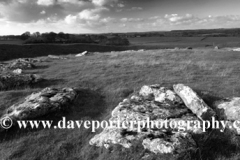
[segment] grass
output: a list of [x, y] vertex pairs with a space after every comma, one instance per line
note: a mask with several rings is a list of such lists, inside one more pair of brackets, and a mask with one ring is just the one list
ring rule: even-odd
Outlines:
[[137, 38], [129, 38], [130, 44], [129, 46], [107, 46], [95, 44], [31, 44], [25, 45], [20, 42], [22, 41], [0, 41], [0, 61], [4, 61], [19, 58], [31, 58], [36, 57], [40, 55], [42, 56], [53, 55], [64, 55], [75, 54], [80, 53], [84, 51], [95, 52], [99, 52], [122, 51], [128, 50], [151, 49], [165, 49], [169, 48], [172, 49], [177, 47], [182, 48], [190, 47], [195, 48], [213, 48], [217, 46], [221, 48], [226, 47], [240, 47], [240, 37], [209, 37], [205, 38], [201, 37], [139, 37]]
[[224, 47], [239, 47], [240, 45], [240, 38], [238, 37], [205, 37], [207, 38], [201, 37], [140, 37], [138, 38], [129, 38], [130, 43], [137, 46], [140, 46], [148, 48], [153, 48], [151, 49], [157, 48], [155, 49], [164, 48], [168, 48], [183, 47], [181, 48], [188, 47], [211, 47], [215, 46]]
[[[75, 87], [79, 89], [79, 95], [71, 109], [67, 112], [59, 113], [56, 119], [65, 116], [69, 119], [75, 120], [88, 119], [96, 119], [101, 120], [110, 118], [110, 112], [128, 95], [139, 90], [141, 86], [148, 84], [158, 84], [169, 87], [177, 83], [183, 83], [191, 87], [195, 90], [211, 93], [225, 97], [240, 96], [240, 87], [239, 83], [240, 75], [240, 54], [237, 52], [233, 52], [222, 50], [202, 49], [186, 50], [176, 50], [150, 50], [142, 52], [115, 52], [97, 53], [92, 56], [79, 57], [77, 58], [73, 56], [66, 60], [49, 60], [38, 64], [38, 68], [34, 70], [27, 70], [26, 73], [37, 73], [42, 75], [46, 79], [50, 80], [46, 82], [26, 89], [0, 92], [0, 116], [6, 108], [33, 92], [40, 90], [44, 87]], [[40, 129], [33, 131], [10, 131], [0, 135], [0, 159], [7, 160], [23, 159], [25, 160], [54, 159], [59, 160], [64, 159], [73, 160], [77, 159], [88, 160], [130, 160], [139, 160], [147, 154], [149, 154], [148, 160], [177, 159], [189, 159], [216, 160], [239, 159], [240, 151], [239, 146], [240, 142], [239, 138], [228, 133], [220, 133], [216, 131], [212, 134], [201, 135], [194, 137], [198, 145], [198, 150], [174, 157], [170, 155], [155, 155], [144, 149], [139, 141], [130, 149], [125, 149], [119, 146], [114, 146], [109, 150], [102, 148], [93, 147], [88, 144], [90, 138], [97, 134], [85, 129], [61, 130], [50, 129], [46, 130]], [[204, 98], [209, 105], [213, 102], [213, 97], [206, 96]], [[45, 119], [52, 119], [52, 115], [45, 117]]]

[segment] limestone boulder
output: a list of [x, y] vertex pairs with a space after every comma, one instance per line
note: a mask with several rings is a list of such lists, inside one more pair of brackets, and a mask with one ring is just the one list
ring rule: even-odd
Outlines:
[[49, 114], [50, 113], [58, 111], [69, 106], [74, 99], [76, 98], [77, 94], [77, 93], [74, 89], [70, 88], [57, 89], [51, 88], [46, 88], [41, 91], [36, 93], [34, 93], [26, 97], [23, 101], [13, 105], [8, 108], [6, 112], [2, 117], [8, 117], [12, 119], [13, 121], [20, 120], [32, 119]]
[[80, 53], [74, 56], [77, 57], [85, 56], [89, 54], [91, 54], [87, 51], [83, 51], [85, 52]]
[[212, 117], [216, 115], [216, 113], [198, 96], [196, 92], [195, 92], [189, 87], [182, 84], [178, 84], [173, 86], [174, 90], [181, 98], [184, 102], [187, 107], [202, 120], [211, 120]]
[[222, 120], [228, 121], [227, 127], [226, 128], [234, 132], [235, 134], [240, 135], [240, 124], [236, 122], [234, 127], [234, 122], [236, 121], [240, 121], [240, 97], [232, 97], [234, 98], [229, 98], [218, 101], [214, 103], [214, 107], [219, 118]]
[[35, 74], [21, 74], [7, 73], [4, 73], [0, 74], [0, 90], [6, 90], [13, 89], [24, 86], [28, 86], [39, 82], [43, 80], [44, 79], [40, 76]]
[[223, 100], [215, 102], [214, 106], [217, 112], [219, 117], [222, 119], [226, 120], [230, 120], [234, 121], [236, 120], [240, 120], [240, 97], [234, 97], [232, 98]]
[[[172, 121], [177, 122], [181, 120], [185, 120], [189, 119], [194, 120], [199, 120], [196, 116], [190, 113], [191, 112], [183, 103], [178, 95], [173, 91], [169, 89], [164, 88], [159, 85], [152, 85], [150, 86], [143, 86], [139, 92], [139, 94], [133, 95], [119, 103], [119, 105], [112, 111], [110, 120], [111, 125], [106, 128], [100, 133], [94, 136], [90, 141], [90, 145], [94, 145], [99, 147], [104, 146], [107, 148], [111, 145], [118, 144], [126, 148], [130, 148], [134, 141], [142, 141], [142, 145], [147, 149], [155, 153], [169, 153], [173, 154], [182, 152], [184, 150], [196, 147], [195, 146], [195, 143], [191, 137], [191, 133], [198, 133], [198, 131], [192, 127], [187, 128], [183, 131], [181, 131], [177, 128], [173, 129], [168, 127], [171, 120]], [[162, 125], [166, 120], [166, 126]]]
[[6, 68], [11, 69], [31, 69], [37, 67], [32, 63], [36, 62], [34, 60], [26, 58], [26, 59], [19, 58], [21, 59], [14, 60], [14, 61], [9, 63], [6, 67]]

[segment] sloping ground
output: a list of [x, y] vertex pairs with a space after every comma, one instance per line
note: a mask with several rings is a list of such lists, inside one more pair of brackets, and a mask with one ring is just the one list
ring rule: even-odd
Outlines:
[[[0, 116], [4, 110], [33, 92], [37, 92], [44, 87], [75, 87], [80, 89], [79, 94], [71, 108], [68, 112], [60, 113], [56, 115], [50, 115], [43, 118], [57, 120], [64, 116], [68, 119], [74, 120], [89, 119], [96, 119], [100, 120], [110, 118], [110, 113], [123, 99], [133, 92], [139, 90], [143, 85], [154, 84], [158, 84], [171, 88], [173, 84], [180, 83], [186, 84], [198, 92], [208, 105], [211, 105], [216, 98], [221, 97], [225, 97], [240, 96], [240, 87], [239, 83], [240, 73], [240, 53], [221, 50], [202, 50], [159, 50], [139, 52], [118, 52], [95, 54], [93, 56], [73, 57], [68, 59], [50, 60], [40, 63], [41, 68], [33, 70], [28, 70], [27, 73], [37, 73], [50, 80], [52, 80], [37, 87], [14, 91], [0, 92]], [[62, 130], [48, 129], [12, 131], [0, 135], [0, 159], [23, 159], [27, 160], [38, 159], [66, 159], [71, 160], [75, 159], [90, 160], [130, 160], [128, 159], [138, 160], [142, 158], [148, 151], [143, 148], [141, 143], [134, 143], [130, 149], [125, 149], [120, 146], [116, 146], [108, 150], [101, 148], [94, 147], [89, 145], [89, 140], [101, 130], [96, 133], [81, 128], [77, 129]], [[176, 159], [180, 158], [185, 159], [205, 159], [214, 160], [239, 159], [240, 151], [239, 145], [240, 141], [239, 137], [230, 135], [229, 133], [212, 132], [203, 136], [193, 137], [197, 144], [197, 148], [196, 152], [183, 154], [178, 157], [174, 157], [170, 155], [160, 155], [150, 154], [148, 160]]]

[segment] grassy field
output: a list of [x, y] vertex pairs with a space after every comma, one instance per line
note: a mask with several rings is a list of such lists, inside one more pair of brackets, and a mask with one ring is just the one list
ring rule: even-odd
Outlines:
[[222, 47], [239, 47], [240, 45], [240, 37], [141, 37], [137, 38], [129, 38], [129, 42], [130, 41], [132, 45], [140, 46], [142, 45], [143, 47], [154, 48], [158, 49], [161, 48], [166, 48], [183, 47], [181, 48], [188, 47], [195, 47], [193, 48], [200, 47], [213, 47], [217, 46]]
[[0, 41], [0, 61], [3, 61], [17, 58], [21, 58], [36, 57], [40, 55], [42, 56], [53, 55], [62, 55], [75, 54], [80, 53], [84, 51], [95, 52], [124, 51], [127, 50], [152, 49], [161, 49], [172, 48], [172, 49], [177, 47], [182, 48], [190, 47], [195, 48], [213, 48], [218, 45], [220, 48], [229, 47], [240, 47], [240, 37], [141, 37], [139, 38], [129, 38], [131, 46], [106, 46], [95, 44], [37, 44], [23, 45], [21, 41], [14, 43], [16, 41]]
[[3, 44], [10, 44], [17, 45], [21, 45], [25, 42], [22, 40], [0, 40], [0, 42], [1, 46]]
[[[79, 89], [79, 95], [71, 109], [67, 112], [54, 115], [57, 119], [63, 116], [73, 120], [90, 119], [94, 119], [101, 120], [110, 118], [110, 113], [113, 108], [126, 97], [130, 94], [139, 90], [141, 86], [148, 84], [158, 84], [169, 87], [177, 83], [183, 83], [198, 91], [203, 91], [215, 95], [227, 97], [236, 96], [240, 96], [240, 87], [239, 83], [240, 75], [240, 56], [239, 52], [232, 52], [223, 50], [201, 49], [195, 49], [193, 50], [150, 50], [142, 52], [108, 52], [95, 54], [91, 56], [79, 57], [69, 56], [71, 59], [63, 60], [49, 60], [38, 64], [38, 69], [32, 70], [27, 70], [28, 73], [36, 73], [41, 75], [48, 80], [36, 86], [4, 92], [0, 92], [0, 116], [6, 108], [33, 92], [41, 90], [44, 87], [75, 87]], [[125, 149], [119, 146], [115, 146], [110, 151], [103, 148], [98, 148], [88, 145], [89, 141], [95, 134], [88, 130], [81, 129], [63, 130], [48, 129], [48, 130], [39, 129], [34, 131], [30, 130], [25, 131], [13, 130], [7, 133], [0, 135], [0, 160], [14, 160], [16, 159], [33, 160], [47, 159], [66, 160], [140, 160], [148, 151], [144, 150], [141, 144], [137, 142], [131, 149]], [[233, 136], [228, 133], [219, 133], [217, 131], [210, 135], [208, 134], [194, 137], [198, 145], [198, 150], [193, 153], [187, 153], [178, 157], [173, 157], [169, 155], [163, 155], [163, 156], [151, 154], [148, 160], [180, 159], [219, 160], [228, 160], [226, 159], [238, 160], [240, 155], [240, 141], [239, 137]], [[211, 106], [211, 101], [209, 97], [205, 97], [206, 102]], [[53, 115], [43, 118], [46, 119], [52, 119]]]

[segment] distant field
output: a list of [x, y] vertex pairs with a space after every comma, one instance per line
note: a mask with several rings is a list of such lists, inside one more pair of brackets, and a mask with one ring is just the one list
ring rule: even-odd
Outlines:
[[84, 51], [95, 52], [99, 52], [120, 51], [129, 50], [150, 49], [154, 49], [177, 48], [175, 47], [184, 48], [188, 47], [197, 48], [213, 48], [218, 45], [220, 48], [227, 47], [240, 47], [240, 37], [141, 37], [139, 38], [129, 38], [131, 45], [129, 46], [106, 46], [94, 44], [39, 44], [21, 45], [23, 41], [4, 41], [0, 42], [0, 61], [13, 59], [18, 58], [36, 57], [41, 56], [46, 56], [50, 54], [57, 55], [63, 55], [80, 53]]
[[230, 47], [236, 47], [240, 46], [240, 37], [140, 37], [138, 38], [129, 38], [130, 43], [133, 45], [141, 46], [145, 47], [154, 48], [165, 48], [184, 47], [206, 47], [211, 46]]
[[8, 40], [10, 41], [4, 40], [0, 40], [0, 45], [3, 44], [15, 44], [19, 45], [23, 44], [24, 41], [20, 40]]
[[54, 55], [60, 55], [75, 54], [80, 53], [84, 51], [95, 52], [100, 52], [117, 51], [121, 51], [130, 49], [127, 47], [109, 46], [105, 46], [93, 44], [44, 44], [24, 45], [20, 45], [6, 44], [4, 45], [0, 45], [0, 61], [8, 60], [12, 59], [21, 58], [28, 58], [41, 56]]

